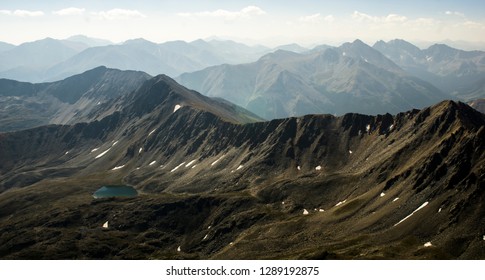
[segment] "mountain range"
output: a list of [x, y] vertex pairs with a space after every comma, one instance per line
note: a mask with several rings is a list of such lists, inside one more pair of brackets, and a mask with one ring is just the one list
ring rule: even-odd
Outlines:
[[22, 44], [18, 46], [13, 46], [8, 44], [0, 45], [0, 77], [29, 82], [42, 82], [60, 80], [100, 66], [125, 70], [142, 71], [152, 75], [164, 74], [175, 76], [183, 73], [202, 69], [209, 66], [225, 63], [242, 63], [256, 60], [271, 49], [261, 46], [251, 47], [231, 41], [219, 41], [213, 40], [209, 41], [197, 40], [189, 43], [182, 41], [172, 41], [158, 44], [142, 39], [129, 40], [121, 44], [114, 44], [109, 41], [81, 36], [74, 36], [64, 40], [57, 40], [50, 38]]
[[[415, 109], [396, 114], [368, 115], [350, 113], [340, 116], [324, 114], [261, 121], [246, 111], [222, 100], [212, 99], [180, 85], [166, 75], [147, 78], [137, 88], [98, 105], [105, 116], [71, 124], [54, 124], [0, 134], [0, 259], [359, 259], [483, 259], [485, 250], [484, 200], [485, 164], [485, 116], [461, 102], [443, 101], [420, 110]], [[331, 52], [315, 54], [331, 56], [343, 68], [356, 63], [366, 70], [365, 59], [386, 65], [386, 75], [409, 81], [399, 68], [371, 49], [359, 63], [354, 57], [354, 44], [339, 49], [347, 55]], [[133, 187], [139, 194], [134, 197], [93, 198], [93, 193], [102, 186], [121, 185]], [[109, 76], [139, 76], [140, 81], [147, 77], [143, 74], [98, 68], [75, 78], [89, 77], [95, 84]], [[91, 96], [83, 90], [76, 94], [52, 97], [70, 104]], [[275, 55], [302, 58], [292, 53], [279, 52]], [[67, 81], [46, 85], [57, 88]], [[40, 85], [24, 84], [27, 88]]]
[[272, 49], [259, 46], [250, 47], [230, 41], [177, 41], [157, 44], [141, 39], [131, 40], [121, 44], [80, 36], [63, 40], [46, 39], [18, 46], [0, 44], [1, 75], [14, 75], [16, 79], [0, 78], [0, 259], [485, 259], [485, 118], [482, 86], [484, 82], [483, 51], [466, 52], [438, 44], [422, 50], [402, 40], [379, 41], [372, 47], [359, 40], [336, 47], [321, 45], [309, 50], [295, 44]]
[[356, 39], [353, 43], [346, 43], [337, 48], [324, 46], [302, 54], [280, 50], [264, 56], [256, 62], [247, 64], [214, 66], [197, 72], [183, 74], [176, 79], [182, 84], [209, 96], [222, 97], [267, 119], [282, 118], [307, 114], [328, 113], [340, 115], [350, 112], [369, 114], [397, 113], [414, 108], [422, 108], [452, 97], [438, 89], [429, 83], [409, 74], [389, 59], [373, 48]]
[[174, 41], [158, 44], [142, 39], [129, 40], [121, 44], [114, 44], [108, 41], [80, 36], [74, 36], [64, 40], [45, 39], [16, 46], [5, 44], [0, 45], [0, 77], [22, 81], [33, 82], [58, 81], [100, 66], [125, 70], [143, 71], [153, 76], [162, 73], [172, 77], [182, 84], [209, 96], [223, 98], [267, 119], [322, 113], [341, 115], [350, 112], [373, 114], [396, 113], [414, 108], [422, 108], [449, 99], [469, 101], [485, 97], [485, 52], [457, 50], [442, 44], [436, 44], [423, 50], [403, 40], [379, 41], [372, 47], [359, 40], [336, 47], [321, 45], [309, 50], [294, 43], [272, 49], [262, 46], [249, 46], [231, 41], [209, 40], [197, 40], [192, 42]]
[[443, 44], [435, 44], [426, 49], [422, 50], [411, 44], [403, 40], [393, 40], [388, 42], [378, 41], [373, 47], [385, 55], [409, 73], [431, 83], [446, 93], [451, 94], [463, 100], [467, 101], [485, 96], [485, 52], [479, 51], [466, 51], [455, 49]]

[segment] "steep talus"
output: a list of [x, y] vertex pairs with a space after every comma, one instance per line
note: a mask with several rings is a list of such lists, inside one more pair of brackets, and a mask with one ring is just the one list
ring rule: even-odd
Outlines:
[[[135, 92], [121, 96], [114, 103], [123, 105], [115, 113], [97, 121], [72, 125], [40, 127], [24, 131], [0, 134], [0, 209], [0, 257], [5, 258], [143, 258], [181, 259], [194, 258], [230, 259], [289, 258], [398, 259], [431, 258], [463, 259], [484, 258], [484, 233], [485, 116], [464, 104], [448, 101], [420, 110], [373, 116], [352, 113], [337, 117], [330, 115], [312, 115], [261, 122], [249, 122], [251, 115], [222, 101], [210, 99], [180, 86], [166, 76], [157, 76], [144, 84]], [[134, 186], [141, 193], [137, 197], [93, 199], [91, 195], [101, 185], [122, 183]], [[108, 220], [109, 228], [101, 227]]]

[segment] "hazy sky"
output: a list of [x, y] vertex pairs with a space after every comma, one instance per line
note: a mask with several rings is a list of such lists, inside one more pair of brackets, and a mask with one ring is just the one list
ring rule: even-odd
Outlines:
[[259, 43], [272, 46], [294, 42], [304, 45], [349, 41], [358, 38], [370, 43], [380, 39], [388, 40], [398, 38], [413, 41], [430, 41], [459, 40], [475, 42], [485, 42], [485, 5], [482, 0], [396, 0], [352, 1], [298, 0], [261, 1], [161, 0], [130, 0], [51, 0], [47, 1], [31, 0], [5, 1], [0, 0], [0, 41], [17, 44], [49, 37], [60, 39], [79, 34], [106, 39], [116, 42], [142, 37], [150, 41], [161, 42], [172, 40], [184, 40], [188, 41], [215, 36], [222, 38], [229, 38], [248, 43]]

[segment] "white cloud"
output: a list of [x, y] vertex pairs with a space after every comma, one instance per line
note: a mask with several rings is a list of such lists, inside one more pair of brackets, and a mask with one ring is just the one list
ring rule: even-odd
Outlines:
[[445, 14], [447, 15], [454, 16], [465, 17], [464, 13], [459, 12], [455, 11], [446, 11]]
[[243, 8], [241, 11], [241, 13], [248, 15], [262, 15], [266, 14], [266, 12], [260, 8], [256, 6], [250, 6]]
[[67, 8], [51, 12], [53, 13], [53, 14], [61, 16], [65, 16], [82, 15], [85, 11], [85, 9], [83, 8], [70, 7], [68, 8]]
[[324, 17], [324, 21], [331, 23], [329, 22], [333, 22], [335, 21], [335, 17], [332, 15], [328, 15]]
[[394, 14], [390, 14], [384, 18], [384, 21], [387, 22], [404, 22], [408, 20], [407, 17], [400, 15]]
[[100, 18], [100, 19], [111, 20], [123, 20], [137, 18], [144, 18], [147, 16], [136, 10], [131, 10], [115, 8], [107, 11], [95, 12], [91, 14]]
[[19, 10], [15, 10], [13, 13], [13, 15], [23, 17], [34, 17], [43, 16], [44, 14], [45, 13], [41, 11], [37, 11]]
[[260, 8], [256, 6], [248, 6], [238, 11], [231, 11], [220, 9], [213, 11], [207, 11], [191, 13], [178, 13], [177, 16], [188, 17], [206, 17], [223, 18], [226, 20], [235, 20], [241, 18], [248, 18], [254, 16], [266, 15], [266, 12]]
[[407, 17], [401, 15], [395, 14], [390, 14], [386, 16], [378, 17], [380, 16], [374, 16], [363, 13], [356, 11], [355, 10], [351, 17], [355, 20], [362, 22], [379, 23], [393, 23], [400, 22], [400, 23], [404, 22], [408, 20]]
[[8, 10], [0, 10], [0, 14], [7, 15], [11, 15], [21, 17], [34, 17], [43, 16], [44, 14], [45, 13], [41, 11], [37, 11], [19, 10], [12, 11]]

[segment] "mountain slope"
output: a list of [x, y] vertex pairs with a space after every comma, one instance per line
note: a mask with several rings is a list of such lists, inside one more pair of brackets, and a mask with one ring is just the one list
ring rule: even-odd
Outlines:
[[14, 46], [16, 45], [8, 44], [10, 43], [0, 42], [0, 52], [2, 52], [10, 50], [16, 47]]
[[[244, 124], [225, 105], [179, 86], [166, 76], [157, 76], [143, 84], [136, 92], [120, 97], [122, 109], [98, 121], [70, 125], [41, 127], [18, 132], [0, 134], [0, 185], [3, 191], [0, 195], [0, 257], [5, 258], [85, 258], [92, 259], [143, 258], [181, 259], [344, 258], [426, 259], [435, 258], [459, 259], [483, 258], [485, 226], [482, 219], [484, 211], [485, 116], [464, 104], [446, 101], [425, 109], [390, 115], [371, 116], [352, 114], [336, 117], [329, 115], [315, 115]], [[91, 194], [102, 185], [122, 183], [134, 186], [141, 193], [136, 198], [92, 199]], [[101, 227], [108, 220], [109, 228]]]
[[114, 112], [102, 108], [105, 103], [122, 95], [133, 91], [151, 76], [145, 73], [132, 71], [123, 71], [99, 67], [86, 72], [57, 82], [37, 84], [26, 83], [10, 80], [0, 79], [0, 131], [7, 131], [23, 129], [52, 123], [63, 124], [94, 120], [98, 118], [95, 111], [103, 110], [97, 114], [102, 116]]
[[485, 96], [485, 52], [479, 51], [466, 51], [455, 49], [443, 44], [435, 44], [426, 49], [422, 50], [411, 44], [402, 40], [393, 40], [386, 43], [382, 41], [377, 42], [374, 47], [411, 74], [421, 78], [431, 83], [445, 92], [467, 101]]
[[213, 40], [209, 41], [197, 40], [192, 42], [172, 41], [158, 44], [142, 39], [129, 40], [121, 44], [114, 44], [108, 41], [79, 35], [62, 40], [48, 38], [15, 46], [7, 44], [0, 45], [0, 77], [4, 78], [36, 83], [61, 80], [73, 75], [82, 73], [96, 67], [102, 66], [124, 70], [142, 71], [152, 75], [164, 74], [175, 76], [185, 72], [199, 70], [209, 66], [225, 63], [243, 63], [257, 60], [262, 55], [271, 50], [262, 46], [249, 46], [231, 41], [221, 41]]
[[38, 81], [43, 77], [43, 72], [50, 67], [71, 57], [86, 48], [88, 47], [82, 43], [59, 40], [57, 40], [50, 38], [46, 38], [46, 39], [25, 43], [15, 47], [7, 51], [0, 53], [0, 76], [3, 78], [13, 79], [23, 81]]
[[256, 62], [248, 64], [216, 66], [192, 73], [183, 74], [176, 79], [186, 86], [213, 97], [222, 97], [267, 119], [280, 118], [315, 113], [343, 114], [349, 112], [373, 114], [390, 112], [395, 113], [413, 108], [421, 108], [435, 103], [448, 97], [428, 83], [408, 75], [394, 63], [372, 48], [357, 40], [352, 43], [347, 43], [337, 48], [326, 48], [303, 54], [298, 54], [280, 50], [265, 56]]
[[75, 35], [70, 37], [64, 40], [68, 41], [81, 43], [90, 47], [103, 46], [110, 45], [114, 44], [111, 41], [97, 38], [94, 38], [88, 37], [84, 35]]
[[107, 67], [125, 70], [134, 70], [143, 71], [152, 75], [165, 74], [171, 76], [176, 76], [184, 72], [199, 70], [209, 66], [226, 63], [255, 61], [262, 50], [235, 43], [197, 40], [189, 43], [182, 41], [172, 41], [158, 44], [142, 39], [136, 39], [127, 41], [120, 45], [113, 45], [90, 48], [65, 61], [56, 65], [47, 71], [46, 75], [49, 80], [62, 78], [85, 71], [89, 69], [103, 65]]

